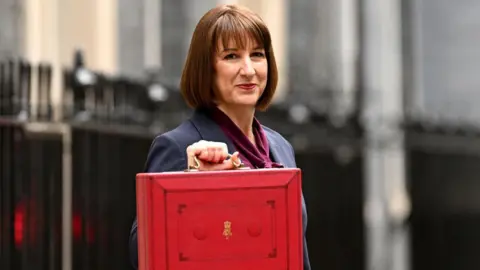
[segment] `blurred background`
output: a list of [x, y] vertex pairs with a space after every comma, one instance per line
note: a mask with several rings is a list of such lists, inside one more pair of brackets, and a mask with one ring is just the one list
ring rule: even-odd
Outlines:
[[135, 174], [142, 171], [148, 150], [155, 135], [175, 127], [191, 113], [179, 95], [179, 80], [193, 29], [201, 16], [216, 4], [233, 3], [245, 5], [260, 14], [270, 28], [280, 73], [280, 83], [274, 105], [266, 112], [258, 115], [262, 122], [284, 135], [295, 147], [297, 164], [303, 171], [303, 188], [309, 214], [307, 240], [313, 269], [377, 270], [480, 269], [480, 201], [477, 163], [480, 159], [480, 109], [476, 105], [480, 92], [480, 1], [472, 0], [81, 0], [0, 0], [0, 269], [77, 270], [90, 269], [131, 269], [128, 253], [129, 232], [135, 216]]

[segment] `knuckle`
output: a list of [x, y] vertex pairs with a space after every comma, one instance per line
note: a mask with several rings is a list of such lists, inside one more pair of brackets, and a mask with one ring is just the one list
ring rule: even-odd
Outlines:
[[217, 149], [218, 151], [227, 152], [227, 145], [224, 143], [218, 143], [217, 145]]
[[189, 146], [190, 147], [192, 148], [190, 149], [194, 149], [198, 148], [199, 144], [198, 143], [194, 143]]

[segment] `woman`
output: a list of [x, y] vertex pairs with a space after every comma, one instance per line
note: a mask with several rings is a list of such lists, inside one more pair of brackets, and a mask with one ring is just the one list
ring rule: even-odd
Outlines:
[[[259, 16], [247, 9], [233, 5], [221, 5], [207, 12], [200, 20], [194, 32], [181, 80], [181, 91], [185, 100], [195, 111], [192, 117], [173, 130], [156, 137], [152, 144], [146, 163], [146, 172], [181, 171], [188, 167], [200, 170], [225, 170], [237, 168], [241, 162], [250, 168], [296, 167], [293, 149], [289, 143], [278, 133], [260, 124], [254, 116], [255, 110], [265, 110], [272, 100], [277, 84], [277, 68], [272, 48], [269, 30]], [[137, 239], [136, 230], [137, 224], [135, 220], [130, 237], [130, 247], [133, 264], [137, 268]], [[304, 269], [310, 269], [307, 247], [304, 240]], [[303, 222], [305, 233], [307, 220], [304, 200], [302, 203]]]

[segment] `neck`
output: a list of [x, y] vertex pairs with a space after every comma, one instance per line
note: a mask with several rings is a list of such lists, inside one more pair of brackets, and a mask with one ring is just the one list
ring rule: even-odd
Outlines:
[[249, 107], [235, 108], [219, 105], [218, 108], [230, 118], [248, 138], [253, 138], [253, 128], [252, 128], [255, 111], [255, 108]]

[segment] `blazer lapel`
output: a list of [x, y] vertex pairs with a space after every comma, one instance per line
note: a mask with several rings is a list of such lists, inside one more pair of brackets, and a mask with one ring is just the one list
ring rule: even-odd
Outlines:
[[235, 153], [236, 149], [232, 142], [227, 137], [221, 129], [218, 124], [217, 124], [211, 119], [206, 115], [206, 113], [200, 110], [196, 110], [190, 120], [195, 127], [199, 133], [202, 139], [208, 141], [223, 142], [227, 144], [229, 154]]
[[267, 137], [269, 144], [270, 152], [272, 161], [279, 163], [285, 166], [286, 167], [295, 167], [295, 166], [294, 162], [291, 162], [291, 157], [290, 159], [291, 154], [282, 147], [282, 145], [277, 142], [277, 138], [272, 132], [266, 131]]

